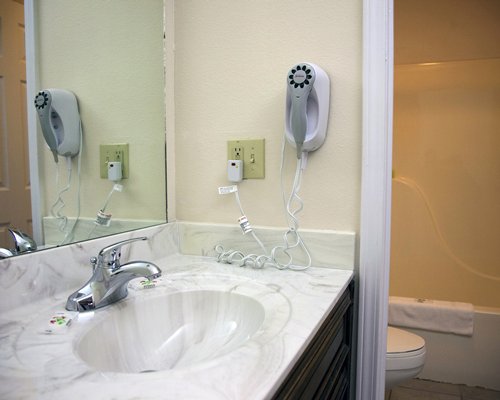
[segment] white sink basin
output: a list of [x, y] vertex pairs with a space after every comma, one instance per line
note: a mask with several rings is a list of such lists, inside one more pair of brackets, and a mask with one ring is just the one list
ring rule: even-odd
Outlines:
[[214, 359], [230, 352], [239, 347], [255, 334], [262, 325], [265, 318], [265, 309], [259, 301], [247, 296], [226, 291], [206, 290], [170, 293], [163, 296], [141, 298], [133, 302], [122, 302], [111, 306], [109, 315], [80, 336], [76, 343], [76, 352], [81, 359], [94, 369], [101, 371], [135, 373], [183, 368]]

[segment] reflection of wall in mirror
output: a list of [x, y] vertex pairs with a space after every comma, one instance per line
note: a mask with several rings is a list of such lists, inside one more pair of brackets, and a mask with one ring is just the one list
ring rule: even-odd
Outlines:
[[[57, 87], [73, 91], [78, 99], [83, 126], [84, 141], [81, 165], [81, 217], [93, 219], [105, 201], [113, 185], [110, 181], [100, 178], [99, 165], [99, 144], [129, 143], [130, 159], [130, 177], [121, 182], [124, 187], [123, 192], [114, 194], [109, 206], [114, 218], [165, 221], [166, 212], [165, 197], [165, 123], [163, 53], [163, 0], [150, 0], [146, 3], [129, 0], [70, 2], [62, 0], [37, 3], [39, 89]], [[48, 149], [43, 144], [42, 155], [41, 182], [43, 190], [44, 215], [49, 215], [51, 206], [57, 197], [55, 186], [56, 167]], [[72, 190], [64, 195], [66, 206], [63, 213], [73, 218], [76, 213], [77, 161], [73, 160]], [[59, 188], [66, 185], [66, 163], [63, 159], [59, 166], [60, 179]]]

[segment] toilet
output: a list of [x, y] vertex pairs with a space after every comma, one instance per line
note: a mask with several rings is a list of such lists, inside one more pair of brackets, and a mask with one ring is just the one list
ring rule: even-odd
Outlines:
[[385, 383], [385, 389], [387, 390], [417, 376], [424, 366], [426, 350], [425, 347], [425, 341], [422, 337], [404, 330], [389, 326], [387, 334], [386, 372]]

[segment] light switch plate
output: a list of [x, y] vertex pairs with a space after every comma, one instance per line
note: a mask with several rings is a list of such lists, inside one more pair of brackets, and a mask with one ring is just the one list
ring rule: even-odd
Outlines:
[[228, 160], [243, 160], [243, 179], [261, 179], [265, 178], [265, 139], [245, 139], [243, 140], [232, 140], [227, 142], [227, 150]]

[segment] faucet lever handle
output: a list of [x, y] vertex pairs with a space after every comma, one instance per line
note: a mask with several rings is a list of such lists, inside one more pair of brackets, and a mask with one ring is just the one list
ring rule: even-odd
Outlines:
[[113, 244], [104, 248], [99, 252], [98, 257], [98, 265], [107, 268], [116, 269], [120, 267], [121, 246], [133, 242], [141, 240], [147, 240], [147, 237], [136, 237], [138, 238], [127, 239]]

